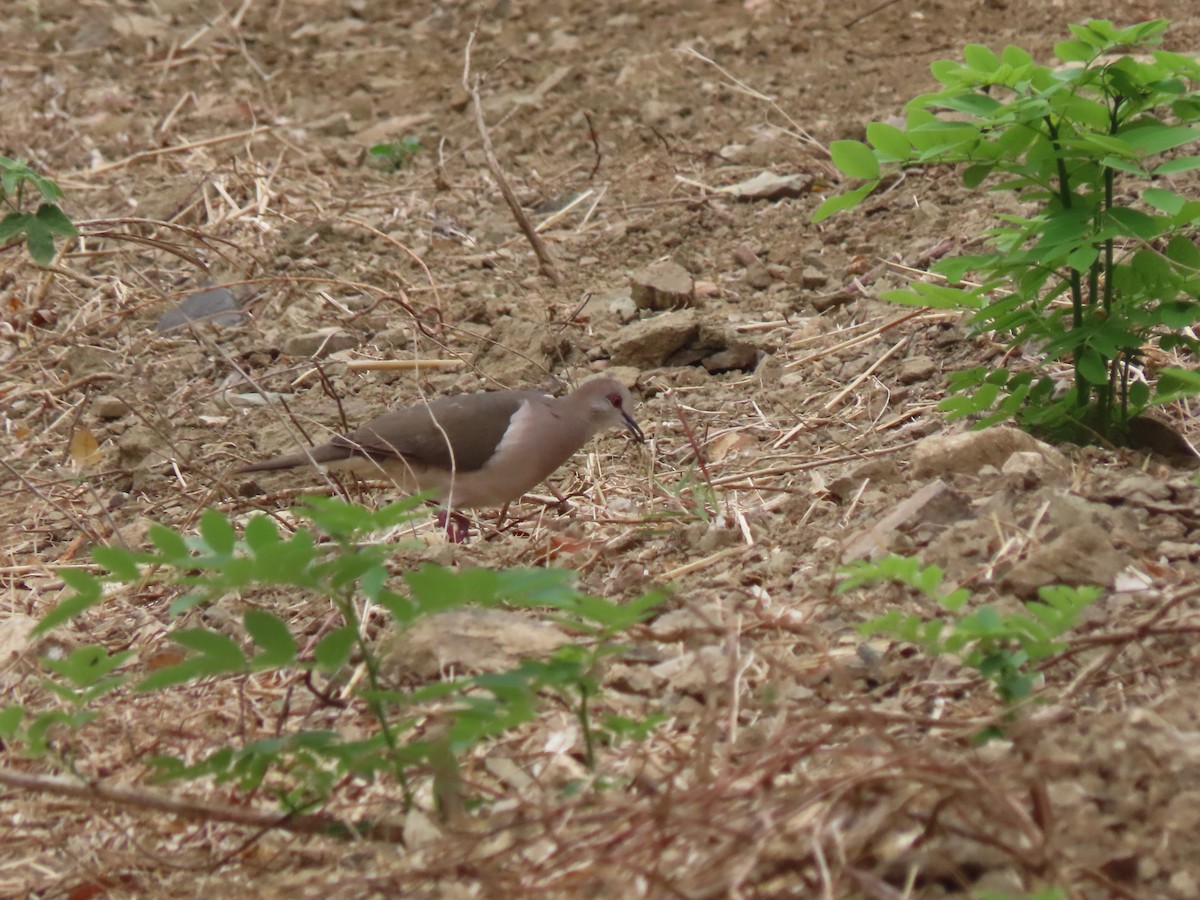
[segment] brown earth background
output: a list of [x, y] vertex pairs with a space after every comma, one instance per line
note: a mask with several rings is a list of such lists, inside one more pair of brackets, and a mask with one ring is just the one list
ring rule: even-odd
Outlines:
[[[969, 252], [988, 220], [991, 198], [966, 192], [950, 170], [913, 172], [855, 212], [811, 225], [814, 207], [840, 184], [824, 149], [933, 86], [928, 64], [971, 42], [1021, 45], [1046, 61], [1070, 22], [1178, 16], [1165, 46], [1200, 53], [1200, 20], [1185, 5], [1158, 2], [665, 0], [448, 3], [286, 0], [118, 2], [34, 0], [0, 6], [0, 155], [25, 158], [65, 189], [64, 208], [84, 234], [50, 267], [35, 267], [19, 247], [0, 254], [0, 377], [4, 689], [9, 703], [47, 704], [27, 626], [64, 596], [56, 566], [88, 566], [95, 543], [141, 544], [151, 521], [187, 530], [210, 504], [233, 516], [286, 508], [321, 478], [246, 480], [231, 469], [294, 445], [293, 421], [315, 436], [350, 422], [427, 395], [494, 387], [569, 384], [606, 370], [634, 386], [648, 446], [605, 435], [556, 476], [571, 509], [525, 501], [519, 529], [455, 547], [426, 526], [395, 554], [396, 571], [426, 560], [460, 566], [566, 565], [591, 593], [619, 600], [671, 583], [672, 596], [607, 670], [600, 712], [667, 716], [648, 738], [601, 749], [603, 787], [579, 793], [581, 736], [569, 709], [549, 702], [541, 718], [463, 759], [465, 793], [482, 801], [453, 823], [439, 823], [426, 787], [408, 815], [390, 783], [340, 785], [328, 813], [402, 822], [407, 844], [311, 837], [9, 787], [0, 796], [0, 894], [5, 896], [864, 897], [1016, 896], [1058, 885], [1073, 897], [1200, 897], [1196, 564], [1200, 535], [1194, 474], [1160, 457], [1100, 448], [1051, 448], [999, 429], [947, 450], [943, 436], [965, 430], [937, 412], [949, 371], [999, 360], [1006, 347], [968, 332], [956, 315], [890, 306], [876, 298], [947, 253]], [[1098, 583], [1106, 588], [1001, 739], [979, 747], [972, 738], [1005, 712], [972, 670], [855, 629], [888, 609], [930, 612], [911, 592], [885, 588], [835, 595], [839, 560], [882, 548], [922, 557], [986, 600], [1010, 609], [1044, 583]], [[189, 754], [275, 734], [289, 683], [267, 676], [196, 683], [168, 693], [117, 693], [95, 722], [56, 745], [59, 766], [5, 748], [5, 770], [40, 776], [69, 770], [107, 785], [144, 789], [149, 754]], [[300, 634], [317, 635], [331, 613], [323, 600], [294, 596], [236, 598], [173, 620], [166, 586], [119, 590], [57, 637], [134, 651], [133, 670], [167, 648], [172, 627], [235, 621], [245, 601], [273, 608]], [[542, 274], [488, 168], [463, 74], [469, 37], [470, 64], [496, 157], [557, 262], [558, 284]], [[242, 324], [157, 333], [158, 319], [191, 293], [225, 285], [251, 314]], [[635, 309], [629, 292], [646, 267], [669, 259], [696, 281], [696, 307], [672, 312]], [[269, 798], [202, 781], [153, 788], [188, 800], [271, 808]], [[297, 693], [292, 720], [351, 733], [369, 721], [361, 709], [330, 710]], [[347, 370], [351, 359], [457, 359], [458, 369], [379, 373]], [[783, 199], [746, 199], [724, 190], [766, 172], [795, 177]], [[412, 135], [422, 144], [408, 166], [389, 172], [367, 149]], [[243, 399], [258, 388], [284, 394], [293, 417]], [[1163, 411], [1180, 434], [1196, 435], [1190, 407]], [[375, 505], [391, 497], [381, 486], [350, 485], [350, 496]]]

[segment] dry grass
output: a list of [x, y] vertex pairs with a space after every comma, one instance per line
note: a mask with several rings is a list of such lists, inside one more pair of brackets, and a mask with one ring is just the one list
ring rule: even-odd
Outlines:
[[[443, 822], [421, 772], [413, 811], [394, 782], [345, 780], [317, 817], [278, 823], [272, 798], [209, 782], [149, 784], [149, 757], [166, 752], [188, 758], [303, 727], [361, 735], [373, 726], [362, 706], [330, 706], [288, 672], [206, 681], [144, 696], [124, 690], [41, 760], [3, 749], [0, 894], [227, 896], [931, 897], [988, 887], [1015, 893], [1057, 883], [1078, 896], [1186, 896], [1199, 879], [1194, 822], [1195, 557], [1164, 562], [1158, 542], [1192, 543], [1198, 524], [1183, 478], [1139, 457], [1089, 450], [1075, 453], [1069, 491], [1103, 505], [1142, 466], [1175, 492], [1138, 507], [1117, 539], [1151, 587], [1116, 591], [1044, 671], [1036, 698], [1011, 722], [973, 672], [858, 635], [857, 624], [910, 598], [896, 590], [834, 596], [839, 544], [913, 492], [908, 450], [943, 425], [935, 411], [942, 380], [900, 385], [900, 361], [928, 354], [941, 372], [993, 357], [999, 348], [967, 338], [946, 313], [898, 312], [869, 298], [907, 266], [921, 271], [974, 223], [950, 186], [926, 185], [953, 215], [939, 218], [893, 195], [865, 218], [817, 234], [805, 222], [814, 204], [738, 206], [696, 188], [752, 175], [767, 163], [726, 164], [714, 148], [774, 134], [758, 101], [740, 107], [706, 84], [694, 131], [644, 126], [625, 109], [657, 97], [694, 102], [698, 65], [659, 50], [692, 37], [662, 16], [658, 41], [625, 56], [620, 38], [569, 60], [584, 77], [553, 79], [500, 24], [485, 20], [474, 48], [482, 114], [520, 202], [594, 194], [531, 222], [556, 257], [560, 288], [540, 277], [490, 178], [474, 121], [455, 91], [473, 15], [451, 3], [433, 25], [407, 8], [378, 23], [337, 5], [243, 2], [238, 8], [142, 19], [114, 6], [0, 12], [0, 28], [67, 47], [15, 53], [0, 107], [9, 147], [61, 182], [84, 237], [50, 267], [33, 266], [14, 248], [0, 256], [0, 293], [6, 305], [0, 393], [6, 444], [0, 468], [5, 702], [36, 708], [55, 702], [40, 681], [36, 655], [90, 643], [135, 651], [131, 672], [157, 664], [174, 627], [237, 622], [235, 601], [171, 618], [174, 589], [154, 581], [123, 587], [50, 639], [30, 644], [25, 629], [64, 596], [60, 567], [92, 568], [88, 549], [99, 543], [141, 544], [152, 520], [186, 531], [209, 506], [240, 520], [260, 510], [289, 525], [288, 505], [313, 489], [377, 504], [389, 498], [378, 485], [307, 483], [245, 497], [231, 469], [257, 456], [263, 434], [319, 436], [403, 399], [554, 376], [586, 378], [620, 324], [599, 293], [666, 251], [680, 254], [715, 285], [704, 314], [765, 350], [755, 372], [715, 377], [681, 366], [641, 374], [645, 452], [614, 438], [598, 442], [561, 474], [571, 513], [527, 499], [514, 532], [459, 548], [440, 543], [425, 524], [391, 564], [566, 565], [590, 592], [620, 600], [670, 581], [673, 598], [609, 668], [596, 715], [667, 716], [646, 740], [604, 747], [597, 774], [580, 766], [582, 737], [569, 710], [549, 700], [540, 718], [462, 760], [463, 792], [481, 804]], [[1046, 539], [1039, 492], [987, 475], [955, 481], [996, 534], [953, 558], [984, 596], [1012, 600], [986, 573], [1023, 558]], [[892, 84], [893, 10], [862, 20], [889, 75], [806, 98], [815, 124], [791, 129], [828, 140], [851, 102]], [[253, 317], [243, 328], [154, 333], [159, 315], [209, 283], [236, 290]], [[750, 292], [726, 260], [740, 241], [775, 246], [775, 259], [827, 273], [823, 287]], [[804, 25], [828, 35], [798, 83], [814, 83], [868, 38], [841, 27], [852, 11], [820, 9]], [[240, 598], [274, 610], [310, 646], [337, 621], [324, 598], [266, 595]], [[428, 125], [427, 152], [412, 170], [386, 174], [363, 164], [363, 145]], [[315, 362], [280, 352], [289, 337], [332, 324], [354, 336], [356, 346]], [[762, 34], [770, 62], [753, 77], [719, 57], [752, 90], [809, 59], [782, 40], [799, 25]], [[774, 141], [774, 167], [824, 169], [806, 142]], [[371, 841], [313, 833], [362, 820], [374, 824]], [[505, 341], [505, 316], [533, 326], [537, 342]], [[600, 35], [617, 11], [572, 9]], [[525, 10], [543, 43], [562, 39], [541, 12]], [[657, 85], [611, 101], [590, 86]], [[975, 734], [999, 722], [1008, 740], [977, 748]], [[763, 88], [758, 94], [794, 114], [799, 98]], [[924, 56], [900, 67], [915, 90], [924, 79]], [[113, 419], [95, 412], [113, 397], [127, 408]], [[100, 51], [86, 43], [88, 23], [103, 30]], [[382, 637], [388, 622], [376, 611], [365, 625]], [[977, 38], [952, 32], [930, 47]]]

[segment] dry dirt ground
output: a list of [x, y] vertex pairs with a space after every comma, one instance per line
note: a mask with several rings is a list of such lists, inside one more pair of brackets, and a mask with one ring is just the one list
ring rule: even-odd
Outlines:
[[[321, 478], [246, 480], [231, 469], [290, 445], [294, 422], [315, 435], [378, 410], [428, 394], [581, 379], [607, 369], [635, 386], [648, 446], [606, 435], [559, 473], [558, 487], [575, 495], [567, 512], [526, 499], [519, 530], [454, 547], [423, 526], [420, 545], [399, 544], [394, 565], [570, 565], [588, 591], [620, 601], [669, 582], [673, 594], [608, 671], [602, 710], [667, 717], [648, 738], [601, 751], [602, 789], [565, 791], [584, 771], [574, 719], [552, 702], [540, 719], [462, 760], [465, 789], [481, 801], [451, 826], [401, 808], [395, 784], [341, 784], [327, 812], [404, 823], [408, 844], [307, 837], [7, 786], [0, 798], [0, 895], [33, 896], [930, 897], [1061, 888], [1078, 897], [1200, 896], [1196, 563], [1200, 537], [1193, 473], [1156, 457], [1097, 448], [1048, 450], [993, 431], [975, 451], [939, 458], [924, 441], [965, 429], [937, 413], [949, 370], [995, 359], [1004, 347], [969, 335], [954, 316], [889, 307], [875, 296], [942, 253], [962, 251], [987, 220], [986, 199], [963, 192], [952, 173], [913, 173], [889, 193], [817, 227], [808, 216], [837, 181], [822, 148], [932, 86], [927, 65], [971, 41], [1020, 44], [1044, 58], [1072, 21], [1182, 15], [1180, 3], [1049, 0], [597, 0], [367, 3], [363, 0], [21, 1], [0, 7], [0, 154], [25, 158], [59, 182], [84, 237], [48, 268], [34, 267], [19, 248], [0, 254], [4, 653], [23, 648], [22, 626], [64, 595], [56, 566], [88, 566], [96, 542], [141, 543], [152, 520], [187, 530], [209, 504], [235, 516], [285, 508]], [[890, 608], [925, 609], [898, 588], [834, 594], [839, 560], [879, 545], [937, 563], [984, 599], [1009, 606], [1044, 582], [1101, 583], [1106, 589], [999, 742], [971, 740], [1004, 712], [973, 671], [855, 629]], [[117, 694], [91, 726], [59, 743], [60, 764], [5, 749], [4, 771], [38, 776], [73, 770], [106, 785], [148, 790], [144, 757], [163, 750], [193, 754], [274, 734], [289, 682], [265, 678], [212, 681], [157, 695]], [[134, 649], [133, 671], [168, 646], [170, 629], [219, 617], [221, 605], [172, 620], [167, 588], [120, 591], [62, 631], [60, 639]], [[496, 157], [557, 262], [558, 284], [542, 274], [488, 168], [462, 70], [477, 17], [470, 62]], [[634, 311], [630, 274], [663, 259], [680, 264], [698, 285], [694, 312]], [[241, 324], [156, 333], [156, 322], [190, 293], [224, 284], [250, 312]], [[3, 662], [7, 702], [50, 704], [29, 653]], [[794, 197], [750, 200], [720, 190], [765, 172], [799, 176]], [[271, 807], [226, 785], [196, 782], [152, 788], [191, 801]], [[319, 598], [265, 598], [301, 632], [329, 618]], [[409, 166], [388, 172], [366, 149], [414, 135], [422, 145]], [[350, 371], [353, 359], [459, 360], [455, 370]], [[1168, 33], [1171, 50], [1200, 50], [1200, 20], [1189, 17]], [[284, 395], [293, 417], [245, 399], [259, 388]], [[381, 486], [350, 486], [351, 495], [375, 506], [390, 496]], [[290, 722], [312, 714], [313, 697], [295, 690]], [[362, 722], [352, 707], [329, 721], [348, 731]], [[1174, 426], [1194, 438], [1190, 409], [1175, 409]]]

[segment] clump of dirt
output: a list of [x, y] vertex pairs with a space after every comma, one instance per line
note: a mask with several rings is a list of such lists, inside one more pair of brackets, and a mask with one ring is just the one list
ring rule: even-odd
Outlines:
[[[423, 396], [497, 386], [558, 388], [603, 371], [635, 385], [648, 447], [604, 437], [557, 476], [570, 506], [526, 500], [515, 530], [469, 544], [400, 551], [394, 565], [569, 565], [589, 591], [620, 599], [669, 582], [673, 596], [607, 671], [598, 714], [668, 717], [647, 739], [601, 750], [606, 790], [578, 793], [582, 737], [573, 716], [549, 703], [541, 721], [462, 760], [463, 780], [485, 804], [456, 822], [439, 822], [428, 803], [406, 816], [388, 784], [352, 785], [334, 796], [333, 816], [401, 821], [408, 848], [284, 835], [79, 797], [15, 794], [0, 894], [278, 892], [639, 896], [920, 896], [1064, 886], [1080, 896], [1196, 896], [1200, 867], [1187, 736], [1195, 732], [1197, 487], [1176, 457], [1045, 445], [998, 429], [965, 439], [936, 411], [951, 371], [996, 360], [1005, 347], [969, 334], [957, 314], [892, 308], [876, 297], [945, 254], [963, 252], [988, 223], [987, 199], [963, 190], [954, 173], [916, 172], [857, 211], [814, 226], [809, 215], [838, 182], [822, 146], [852, 136], [932, 85], [927, 65], [968, 43], [1017, 44], [1044, 58], [1070, 22], [1179, 14], [1163, 3], [932, 0], [926, 4], [781, 0], [367, 4], [358, 0], [89, 6], [41, 0], [0, 9], [6, 49], [0, 154], [24, 158], [60, 183], [83, 236], [52, 267], [36, 268], [14, 247], [0, 257], [5, 316], [0, 393], [5, 434], [5, 631], [27, 657], [3, 676], [14, 704], [37, 695], [27, 625], [63, 595], [56, 566], [85, 565], [98, 543], [141, 544], [152, 521], [189, 529], [208, 505], [240, 518], [332, 487], [313, 474], [259, 495], [231, 474], [237, 466]], [[983, 599], [1012, 607], [1047, 582], [1102, 583], [1107, 595], [1039, 674], [1038, 699], [1009, 722], [985, 683], [957, 661], [858, 633], [859, 624], [893, 607], [929, 612], [898, 588], [835, 595], [838, 564], [888, 551], [919, 555]], [[145, 755], [170, 751], [200, 757], [220, 743], [269, 737], [298, 716], [350, 732], [367, 724], [360, 711], [332, 712], [280, 681], [258, 678], [118, 697], [62, 751], [76, 773], [138, 785]], [[171, 591], [155, 584], [114, 594], [57, 638], [134, 650], [140, 667], [169, 645]], [[544, 276], [488, 168], [463, 70], [472, 30], [470, 65], [497, 160], [553, 257], [559, 283]], [[319, 634], [329, 612], [306, 598], [278, 599], [297, 633]], [[394, 171], [369, 149], [412, 137], [423, 149]], [[1177, 21], [1167, 48], [1195, 53], [1200, 19]], [[216, 290], [223, 315], [194, 322], [195, 294]], [[6, 771], [46, 775], [54, 766], [7, 751]], [[197, 801], [228, 799], [229, 787], [197, 783], [178, 790]], [[381, 485], [349, 485], [350, 496], [377, 505], [391, 496]], [[364, 359], [414, 360], [410, 371], [353, 368]], [[977, 746], [981, 729], [1006, 722], [1005, 740]], [[1174, 431], [1196, 435], [1182, 409]]]

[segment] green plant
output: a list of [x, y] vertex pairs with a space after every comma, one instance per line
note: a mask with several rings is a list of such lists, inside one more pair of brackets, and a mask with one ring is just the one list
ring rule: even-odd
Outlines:
[[369, 148], [368, 154], [387, 172], [394, 172], [407, 167], [411, 162], [416, 153], [422, 149], [419, 138], [410, 135], [397, 142], [387, 142], [374, 145]]
[[934, 565], [923, 567], [916, 558], [892, 555], [873, 562], [859, 561], [842, 569], [845, 577], [836, 588], [839, 594], [873, 583], [890, 582], [912, 587], [944, 609], [946, 616], [928, 618], [893, 610], [859, 627], [865, 635], [885, 634], [916, 645], [934, 655], [952, 653], [990, 682], [1003, 702], [1012, 703], [1028, 695], [1033, 682], [1030, 666], [1063, 649], [1056, 641], [1076, 624], [1082, 610], [1101, 596], [1101, 588], [1091, 586], [1071, 587], [1058, 585], [1039, 588], [1039, 601], [1024, 603], [1025, 612], [1005, 614], [986, 604], [968, 611], [966, 607], [972, 595], [964, 588], [944, 592], [942, 570]]
[[[998, 224], [987, 233], [991, 252], [946, 259], [934, 267], [949, 283], [918, 283], [881, 295], [893, 302], [972, 311], [975, 330], [997, 332], [1014, 349], [1032, 342], [1048, 362], [1070, 359], [1071, 389], [1059, 392], [1049, 375], [982, 367], [955, 374], [945, 408], [954, 417], [988, 412], [981, 425], [1015, 416], [1027, 426], [1056, 437], [1121, 439], [1128, 420], [1154, 401], [1142, 361], [1146, 346], [1195, 352], [1199, 345], [1189, 328], [1200, 319], [1200, 252], [1193, 240], [1200, 217], [1200, 203], [1171, 189], [1176, 176], [1200, 166], [1200, 156], [1179, 152], [1200, 137], [1199, 61], [1156, 48], [1169, 23], [1161, 18], [1120, 29], [1101, 19], [1070, 27], [1074, 37], [1054, 47], [1061, 67], [1037, 64], [1025, 50], [1009, 45], [998, 55], [983, 45], [966, 45], [962, 63], [939, 59], [931, 68], [942, 89], [911, 100], [903, 128], [877, 122], [866, 126], [867, 143], [837, 140], [830, 148], [834, 163], [845, 175], [866, 180], [859, 188], [827, 199], [814, 214], [815, 221], [859, 204], [898, 168], [959, 164], [966, 187], [1012, 192], [1021, 204], [997, 215]], [[973, 272], [977, 286], [955, 286]]]
[[[24, 239], [31, 257], [39, 264], [47, 265], [55, 258], [54, 235], [69, 238], [75, 237], [78, 233], [74, 225], [54, 201], [63, 198], [63, 192], [55, 182], [38, 174], [23, 161], [0, 156], [0, 206], [9, 210], [0, 223], [0, 244], [4, 244], [14, 238]], [[43, 201], [34, 213], [26, 210], [26, 186], [35, 189]]]
[[[250, 517], [240, 537], [227, 517], [212, 509], [203, 512], [197, 535], [187, 536], [158, 524], [148, 531], [154, 551], [134, 552], [113, 547], [96, 547], [93, 556], [110, 574], [99, 578], [76, 569], [60, 573], [73, 592], [37, 625], [43, 634], [102, 602], [107, 584], [140, 584], [151, 578], [187, 587], [171, 606], [171, 613], [196, 619], [198, 610], [269, 586], [329, 599], [341, 622], [302, 654], [306, 641], [266, 604], [246, 603], [234, 628], [201, 625], [172, 631], [176, 660], [138, 678], [127, 666], [132, 651], [111, 652], [97, 644], [80, 648], [62, 661], [43, 660], [51, 675], [42, 682], [61, 702], [58, 707], [38, 709], [12, 706], [0, 710], [0, 737], [36, 756], [53, 751], [68, 760], [71, 734], [95, 718], [118, 691], [159, 692], [202, 679], [299, 673], [321, 702], [329, 699], [314, 679], [336, 680], [349, 663], [361, 664], [366, 675], [350, 704], [375, 722], [365, 735], [356, 721], [352, 736], [333, 730], [286, 730], [223, 745], [197, 759], [165, 754], [150, 761], [159, 777], [169, 779], [209, 777], [235, 782], [247, 793], [266, 785], [290, 813], [322, 803], [343, 779], [394, 778], [411, 802], [413, 775], [431, 776], [442, 801], [457, 788], [457, 759], [467, 748], [535, 717], [547, 694], [565, 697], [580, 719], [590, 762], [595, 741], [589, 710], [599, 689], [594, 673], [599, 659], [616, 651], [614, 639], [646, 615], [661, 598], [652, 592], [622, 606], [576, 590], [571, 572], [551, 569], [450, 570], [429, 564], [402, 574], [398, 585], [387, 568], [391, 545], [366, 541], [369, 535], [411, 518], [413, 500], [373, 511], [331, 499], [310, 499], [297, 513], [310, 524], [284, 537], [271, 517]], [[467, 605], [511, 605], [550, 610], [565, 627], [586, 638], [586, 643], [568, 644], [547, 659], [527, 660], [514, 670], [461, 677], [402, 691], [385, 683], [376, 646], [364, 630], [362, 610], [366, 603], [386, 610], [397, 628], [406, 628], [424, 616]]]

